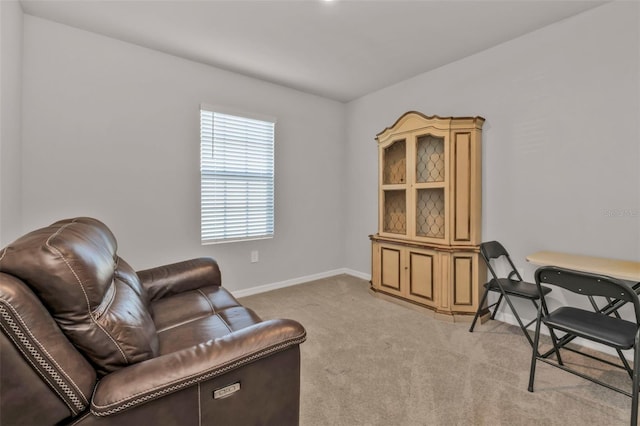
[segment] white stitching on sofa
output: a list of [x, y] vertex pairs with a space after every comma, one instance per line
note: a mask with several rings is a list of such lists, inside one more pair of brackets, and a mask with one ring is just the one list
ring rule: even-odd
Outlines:
[[76, 390], [82, 397], [82, 401], [84, 405], [88, 404], [88, 398], [84, 394], [80, 388], [74, 381], [56, 361], [37, 338], [32, 334], [30, 329], [24, 322], [22, 318], [17, 311], [13, 306], [9, 304], [8, 306], [12, 311], [14, 315], [22, 325], [23, 331], [27, 333], [37, 344], [42, 352], [43, 352], [47, 355], [49, 359], [60, 371], [67, 379], [68, 381], [72, 383]]
[[[241, 357], [235, 361], [231, 361], [226, 366], [216, 369], [193, 374], [175, 381], [171, 383], [155, 387], [103, 406], [97, 405], [93, 399], [91, 411], [94, 415], [102, 417], [110, 415], [165, 394], [188, 387], [192, 385], [219, 375], [260, 358], [287, 348], [296, 344], [300, 344], [306, 340], [306, 331], [300, 337], [293, 338], [247, 357]], [[96, 411], [94, 408], [100, 409], [114, 406], [119, 404], [131, 397], [142, 395], [148, 392], [153, 392], [106, 411]], [[156, 389], [161, 389], [154, 393]]]
[[9, 333], [9, 332], [0, 321], [0, 327], [4, 330], [6, 335], [13, 341], [16, 348], [22, 353], [23, 357], [32, 367], [32, 368], [38, 372], [38, 376], [47, 383], [48, 383], [50, 388], [56, 393], [74, 415], [77, 414], [75, 410], [64, 397], [55, 386], [56, 385], [52, 384], [48, 377], [47, 377], [38, 370], [38, 366], [34, 364], [27, 353], [23, 349], [20, 345]]
[[89, 317], [94, 324], [105, 333], [105, 334], [114, 344], [123, 357], [124, 361], [128, 364], [129, 362], [124, 352], [118, 343], [114, 339], [95, 319], [92, 313], [90, 303], [87, 294], [83, 285], [79, 277], [75, 271], [71, 266], [60, 250], [50, 244], [51, 239], [58, 235], [65, 228], [71, 225], [71, 223], [61, 227], [58, 231], [49, 237], [46, 242], [46, 246], [57, 252], [67, 266], [69, 268], [79, 284], [82, 290], [86, 300]]
[[7, 250], [6, 246], [2, 251], [2, 252], [0, 256], [0, 262], [3, 259], [6, 254]]
[[[47, 376], [40, 374], [43, 379], [48, 382], [50, 386], [66, 404], [70, 409], [74, 415], [85, 409], [88, 403], [84, 394], [80, 393], [84, 400], [83, 402], [78, 396], [61, 377], [56, 370], [47, 361], [34, 346], [8, 312], [5, 304], [0, 304], [0, 314], [4, 320], [19, 340], [17, 343], [10, 332], [6, 328], [4, 323], [0, 322], [0, 326], [5, 330], [5, 334], [14, 342], [15, 346], [23, 353], [25, 359], [39, 372], [38, 366], [34, 365], [32, 359], [26, 354], [22, 348], [26, 348], [31, 355], [56, 383], [57, 387], [50, 382]], [[61, 388], [76, 408], [72, 407], [62, 395], [58, 392], [58, 388]], [[9, 307], [15, 314], [15, 310], [9, 304]]]

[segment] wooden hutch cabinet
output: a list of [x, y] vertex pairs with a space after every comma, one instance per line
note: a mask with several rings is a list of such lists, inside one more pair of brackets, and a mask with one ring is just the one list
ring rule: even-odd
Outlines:
[[429, 117], [417, 112], [408, 112], [397, 120], [395, 124], [377, 135], [379, 155], [379, 212], [378, 233], [372, 236], [372, 289], [376, 294], [385, 295], [433, 310], [439, 317], [455, 320], [475, 315], [486, 273], [479, 251], [481, 240], [481, 132], [484, 121], [483, 117]]

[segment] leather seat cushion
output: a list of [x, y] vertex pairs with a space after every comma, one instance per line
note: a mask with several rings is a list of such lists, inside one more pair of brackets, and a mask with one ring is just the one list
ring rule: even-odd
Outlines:
[[133, 269], [116, 254], [117, 244], [114, 236], [102, 222], [88, 218], [78, 218], [58, 222], [23, 236], [5, 248], [0, 254], [0, 270], [21, 279], [32, 289], [55, 319], [62, 330], [74, 344], [93, 364], [100, 376], [129, 365], [154, 357], [158, 352], [158, 340], [155, 327], [149, 311], [146, 292]]
[[224, 336], [232, 332], [261, 322], [260, 318], [251, 310], [242, 306], [226, 289], [216, 286], [210, 286], [191, 291], [164, 298], [151, 303], [151, 308], [158, 335], [160, 348], [160, 354], [166, 354]]

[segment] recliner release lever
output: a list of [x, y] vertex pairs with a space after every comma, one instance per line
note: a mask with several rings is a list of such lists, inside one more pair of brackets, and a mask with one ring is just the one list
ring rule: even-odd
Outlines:
[[220, 399], [228, 397], [241, 389], [240, 382], [236, 383], [232, 384], [218, 389], [213, 391], [213, 399]]

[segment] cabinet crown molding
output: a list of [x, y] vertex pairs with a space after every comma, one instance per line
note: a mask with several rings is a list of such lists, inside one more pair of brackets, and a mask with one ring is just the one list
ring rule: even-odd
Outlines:
[[426, 130], [430, 128], [442, 130], [448, 130], [468, 128], [473, 128], [481, 130], [485, 120], [482, 116], [468, 117], [441, 117], [437, 115], [428, 116], [422, 113], [415, 111], [410, 111], [405, 113], [391, 126], [386, 128], [375, 136], [378, 142], [383, 142], [392, 134], [396, 135], [405, 131]]

